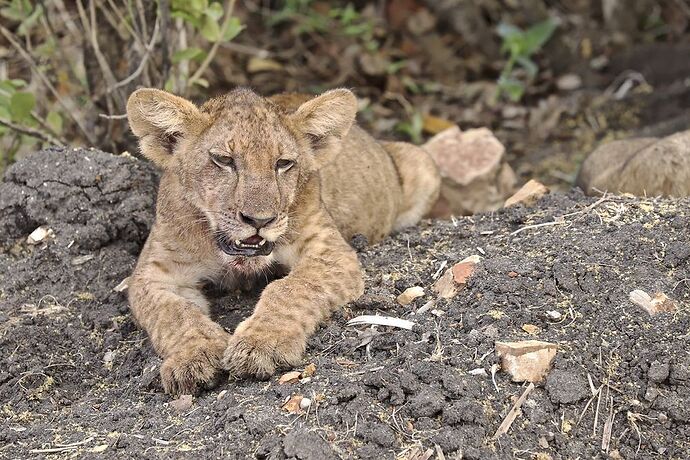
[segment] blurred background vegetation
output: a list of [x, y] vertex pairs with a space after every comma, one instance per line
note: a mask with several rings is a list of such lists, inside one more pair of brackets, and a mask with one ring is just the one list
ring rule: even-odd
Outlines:
[[360, 98], [360, 122], [381, 137], [406, 139], [417, 143], [451, 125], [491, 127], [506, 144], [520, 175], [547, 175], [545, 183], [571, 180], [579, 159], [599, 140], [646, 127], [684, 123], [690, 101], [689, 1], [685, 0], [403, 0], [347, 1], [292, 0], [279, 1], [191, 0], [0, 0], [0, 172], [16, 159], [45, 145], [91, 146], [116, 153], [136, 150], [124, 116], [127, 96], [139, 86], [160, 87], [198, 101], [244, 84], [266, 94], [282, 91], [316, 92], [336, 86], [353, 87]]

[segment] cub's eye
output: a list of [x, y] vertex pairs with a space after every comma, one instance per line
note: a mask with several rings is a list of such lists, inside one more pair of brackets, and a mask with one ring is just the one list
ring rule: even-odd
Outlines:
[[295, 165], [294, 161], [285, 159], [281, 159], [277, 161], [276, 165], [276, 169], [279, 171], [284, 172], [290, 169]]
[[234, 161], [232, 157], [210, 153], [210, 157], [213, 162], [219, 167], [224, 168], [234, 168]]

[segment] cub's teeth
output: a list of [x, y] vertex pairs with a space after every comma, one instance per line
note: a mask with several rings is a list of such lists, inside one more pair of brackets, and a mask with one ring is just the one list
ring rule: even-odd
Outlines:
[[261, 246], [265, 245], [266, 241], [267, 240], [262, 240], [259, 244], [259, 246]]
[[242, 244], [240, 240], [238, 238], [236, 241], [235, 239], [235, 243], [237, 246], [241, 246]]

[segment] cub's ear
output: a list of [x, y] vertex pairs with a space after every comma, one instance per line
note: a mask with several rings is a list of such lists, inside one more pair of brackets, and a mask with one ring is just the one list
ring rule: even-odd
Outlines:
[[201, 121], [202, 115], [196, 106], [188, 100], [157, 89], [146, 88], [137, 90], [130, 95], [127, 104], [127, 114], [130, 126], [134, 134], [139, 138], [141, 152], [161, 168], [165, 168], [168, 164], [177, 143], [181, 138], [193, 132], [196, 123]]
[[348, 132], [354, 122], [357, 110], [357, 100], [353, 93], [346, 89], [335, 89], [327, 92], [302, 104], [292, 116], [300, 130], [311, 138], [315, 151], [328, 147], [332, 141], [342, 139]]

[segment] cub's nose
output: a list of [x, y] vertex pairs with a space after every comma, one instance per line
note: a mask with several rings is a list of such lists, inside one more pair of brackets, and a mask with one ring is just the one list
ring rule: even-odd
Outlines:
[[267, 218], [261, 218], [245, 215], [247, 214], [240, 213], [240, 217], [243, 222], [247, 224], [252, 226], [258, 230], [264, 227], [269, 224], [275, 220], [275, 216]]

